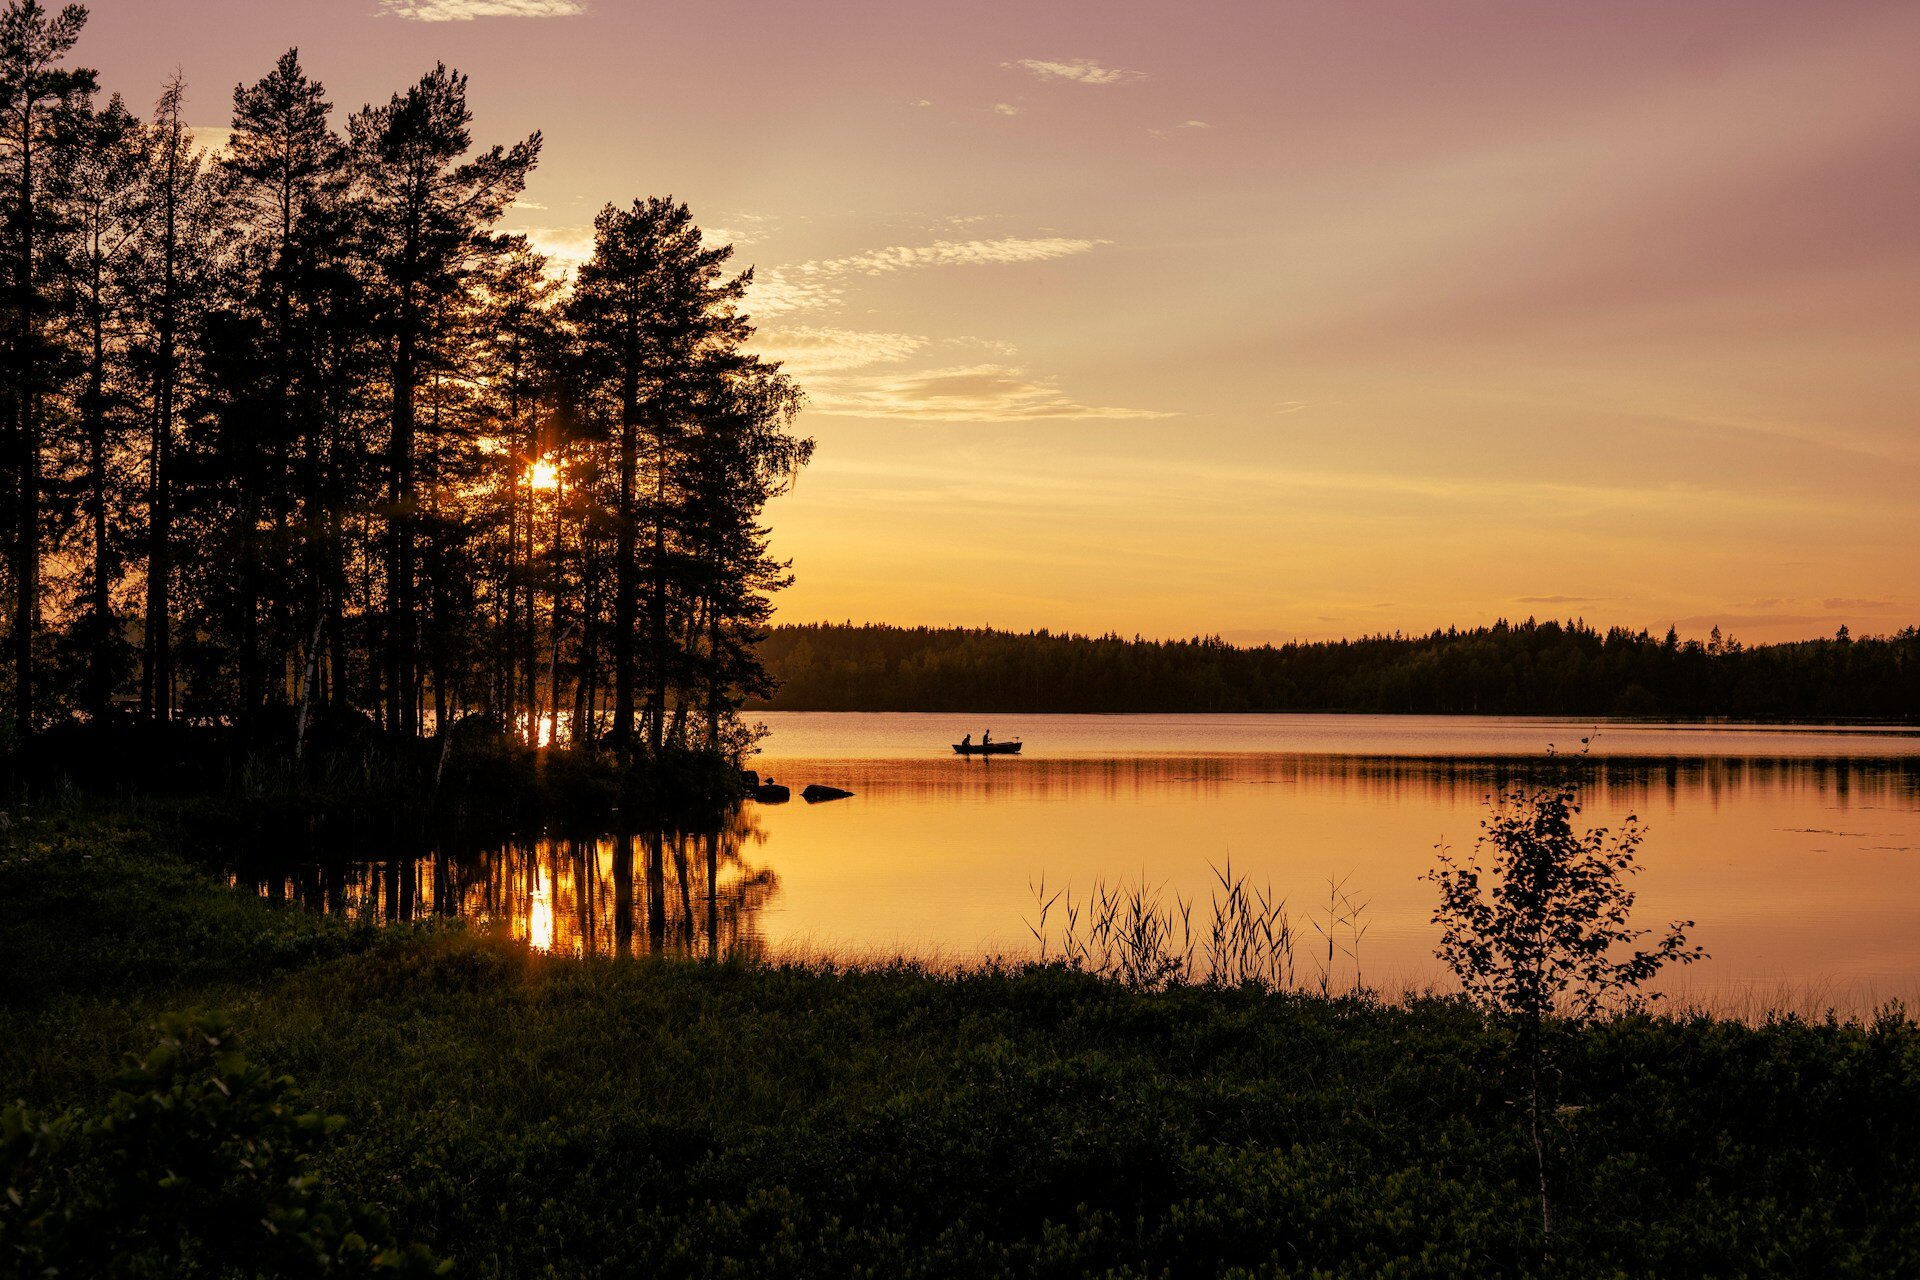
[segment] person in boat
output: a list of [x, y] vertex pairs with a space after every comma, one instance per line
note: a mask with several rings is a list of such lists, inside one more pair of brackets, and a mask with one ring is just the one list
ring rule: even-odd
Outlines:
[[981, 746], [983, 750], [991, 745], [991, 736], [990, 729], [982, 734]]
[[971, 746], [972, 737], [970, 732], [964, 736], [960, 745], [964, 748]]

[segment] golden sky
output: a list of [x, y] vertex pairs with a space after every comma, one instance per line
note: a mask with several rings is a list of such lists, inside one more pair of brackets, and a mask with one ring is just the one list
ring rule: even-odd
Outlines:
[[1703, 633], [1716, 623], [1751, 641], [1886, 630], [1920, 621], [1920, 95], [1913, 91], [1920, 5], [1839, 0], [1619, 0], [1579, 5], [1523, 0], [1102, 0], [1086, 3], [642, 3], [623, 0], [98, 1], [81, 53], [138, 106], [179, 66], [197, 123], [223, 125], [230, 91], [292, 44], [345, 110], [404, 86], [441, 58], [469, 74], [480, 142], [545, 131], [548, 146], [512, 226], [562, 257], [583, 252], [599, 204], [670, 192], [754, 265], [761, 337], [809, 390], [817, 461], [772, 512], [777, 547], [800, 577], [780, 606], [784, 620], [845, 619], [1283, 640], [1547, 615]]

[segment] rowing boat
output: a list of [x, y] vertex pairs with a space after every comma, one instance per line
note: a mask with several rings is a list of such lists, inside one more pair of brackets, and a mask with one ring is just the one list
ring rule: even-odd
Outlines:
[[964, 756], [977, 755], [1014, 755], [1021, 751], [1022, 743], [1018, 739], [1005, 742], [967, 743], [954, 743], [953, 748], [955, 753]]

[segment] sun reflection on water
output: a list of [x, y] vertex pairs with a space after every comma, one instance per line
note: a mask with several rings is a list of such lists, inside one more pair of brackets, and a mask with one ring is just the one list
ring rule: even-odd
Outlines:
[[535, 867], [533, 887], [529, 901], [525, 936], [531, 947], [542, 952], [551, 952], [554, 940], [553, 889], [543, 869]]
[[405, 921], [430, 916], [460, 917], [482, 928], [497, 927], [535, 951], [574, 955], [673, 954], [707, 956], [759, 954], [765, 947], [760, 918], [781, 887], [773, 871], [747, 861], [765, 840], [751, 808], [717, 831], [616, 834], [588, 839], [543, 836], [464, 852], [445, 851], [381, 860], [308, 863], [255, 875], [232, 873], [232, 883], [250, 885], [267, 897], [361, 920]]

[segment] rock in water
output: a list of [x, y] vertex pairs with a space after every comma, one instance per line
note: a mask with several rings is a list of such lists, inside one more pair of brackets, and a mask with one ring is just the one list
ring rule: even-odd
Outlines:
[[853, 793], [847, 790], [819, 784], [810, 784], [802, 790], [802, 798], [809, 803], [816, 803], [852, 797]]

